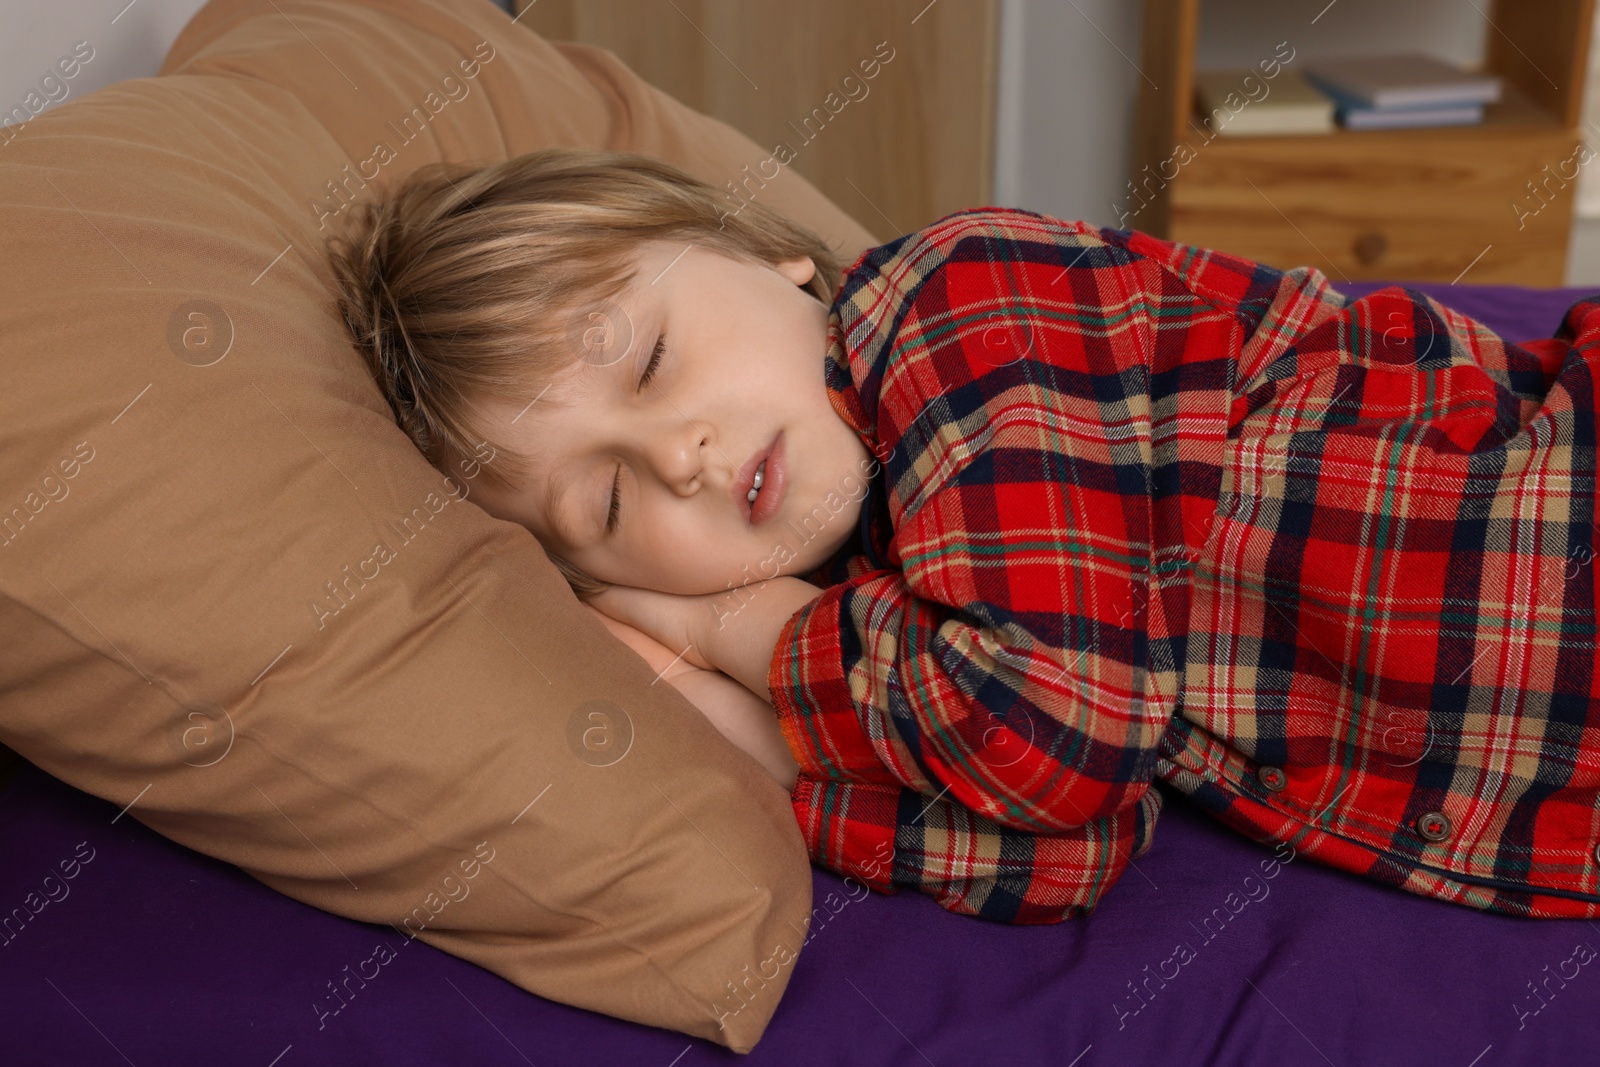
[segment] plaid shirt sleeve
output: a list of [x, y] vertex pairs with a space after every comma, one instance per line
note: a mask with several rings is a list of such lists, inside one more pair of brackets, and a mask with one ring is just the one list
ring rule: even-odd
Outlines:
[[[1159, 259], [1178, 248], [1152, 240], [1153, 258], [1130, 249], [1126, 235], [1012, 209], [970, 209], [865, 254], [848, 273], [831, 317], [827, 383], [834, 406], [881, 459], [893, 534], [884, 568], [861, 568], [790, 618], [779, 638], [768, 677], [776, 712], [801, 771], [791, 798], [814, 861], [890, 893], [894, 884], [912, 885], [950, 910], [1013, 923], [1054, 922], [1089, 910], [1148, 846], [1162, 798], [1150, 785], [1177, 683], [1170, 654], [1152, 671], [1148, 638], [1166, 633], [1162, 598], [1151, 593], [1150, 413], [1133, 395], [1097, 395], [1095, 381], [1145, 381], [1161, 315], [1182, 313], [1196, 328], [1166, 332], [1195, 363], [1241, 338], [1238, 315], [1196, 298]], [[1241, 296], [1253, 290], [1255, 265], [1216, 256], [1214, 288]], [[1051, 321], [1067, 303], [1104, 305], [1098, 321]], [[1084, 296], [1100, 265], [1105, 284], [1146, 288]], [[1216, 436], [1224, 433], [1228, 381], [1216, 389]], [[1073, 290], [1074, 302], [1054, 300], [1058, 283]]]

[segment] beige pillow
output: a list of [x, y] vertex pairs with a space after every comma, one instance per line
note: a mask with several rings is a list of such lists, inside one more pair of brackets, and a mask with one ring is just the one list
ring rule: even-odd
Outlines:
[[[543, 41], [485, 1], [213, 1], [184, 30], [159, 77], [121, 83], [43, 114], [0, 147], [0, 335], [4, 364], [0, 434], [0, 740], [53, 775], [111, 801], [168, 838], [230, 862], [290, 896], [355, 919], [391, 924], [556, 1000], [749, 1050], [761, 1036], [793, 970], [787, 966], [739, 1013], [718, 1017], [745, 965], [798, 953], [811, 902], [807, 856], [784, 791], [578, 603], [530, 535], [470, 503], [475, 469], [435, 473], [399, 431], [336, 320], [321, 243], [346, 201], [437, 159], [499, 159], [554, 144], [651, 152], [720, 185], [767, 155], [751, 140], [644, 85], [606, 51]], [[759, 194], [854, 257], [873, 237], [788, 170]]]

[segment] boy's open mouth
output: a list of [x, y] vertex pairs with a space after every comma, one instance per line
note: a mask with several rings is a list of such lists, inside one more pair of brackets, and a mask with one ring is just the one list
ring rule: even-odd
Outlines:
[[781, 504], [787, 479], [787, 473], [783, 453], [784, 433], [780, 431], [771, 445], [754, 455], [742, 466], [733, 486], [735, 499], [752, 525], [759, 525], [770, 519], [777, 511]]

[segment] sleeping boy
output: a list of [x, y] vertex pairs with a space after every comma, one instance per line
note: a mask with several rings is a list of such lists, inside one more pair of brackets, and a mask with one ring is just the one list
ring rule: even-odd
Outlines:
[[786, 788], [813, 861], [887, 893], [913, 886], [949, 910], [1019, 924], [1084, 915], [1150, 846], [1165, 783], [1237, 831], [1394, 886], [1485, 910], [1534, 917], [1600, 916], [1600, 685], [1596, 649], [1594, 370], [1600, 359], [1600, 299], [1573, 305], [1555, 338], [1516, 346], [1417, 292], [1396, 287], [1350, 302], [1308, 267], [1284, 272], [1217, 252], [1012, 208], [969, 208], [860, 254], [846, 270], [822, 240], [758, 203], [729, 214], [715, 188], [650, 157], [553, 148], [496, 164], [427, 167], [367, 209], [330, 249], [344, 319], [405, 432], [441, 469], [491, 444], [479, 503], [532, 531], [582, 600]]

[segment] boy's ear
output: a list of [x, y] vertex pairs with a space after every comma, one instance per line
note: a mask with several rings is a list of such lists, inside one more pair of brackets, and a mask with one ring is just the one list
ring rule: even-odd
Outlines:
[[804, 286], [809, 282], [816, 272], [815, 264], [809, 256], [805, 256], [783, 261], [777, 265], [777, 270], [797, 286]]

